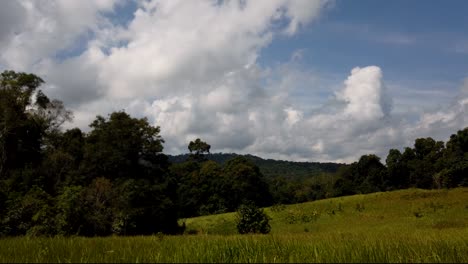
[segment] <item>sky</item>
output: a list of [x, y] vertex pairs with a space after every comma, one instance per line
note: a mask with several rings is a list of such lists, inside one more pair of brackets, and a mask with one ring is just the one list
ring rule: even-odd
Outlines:
[[84, 131], [90, 131], [89, 124], [99, 115], [106, 117], [110, 112], [123, 110], [135, 117], [147, 117], [150, 124], [161, 127], [165, 154], [186, 154], [189, 141], [200, 138], [211, 145], [211, 152], [248, 153], [266, 158], [300, 161], [354, 162], [363, 154], [376, 154], [384, 161], [389, 150], [412, 146], [416, 138], [427, 137], [447, 141], [450, 135], [468, 126], [468, 0], [438, 1], [433, 0], [393, 1], [362, 0], [358, 1], [333, 0], [220, 0], [196, 1], [172, 0], [150, 1], [110, 0], [11, 0], [3, 2], [0, 11], [0, 71], [10, 70], [34, 73], [47, 82], [41, 89], [50, 97], [62, 100], [75, 117], [65, 128], [78, 127]]

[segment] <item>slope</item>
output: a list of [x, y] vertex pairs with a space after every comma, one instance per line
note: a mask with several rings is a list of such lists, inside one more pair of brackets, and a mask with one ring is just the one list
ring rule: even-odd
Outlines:
[[[254, 162], [259, 168], [262, 173], [268, 180], [279, 176], [283, 176], [289, 179], [300, 179], [324, 173], [335, 173], [340, 167], [346, 165], [344, 164], [327, 162], [324, 163], [320, 162], [299, 162], [280, 160], [266, 159], [256, 156], [248, 154], [247, 155], [243, 155], [232, 153], [214, 153], [212, 154], [207, 154], [206, 158], [214, 161], [218, 163], [223, 164], [227, 161], [237, 156], [243, 156]], [[168, 155], [170, 163], [178, 163], [186, 161], [190, 154], [182, 154], [173, 156]]]
[[[461, 230], [468, 231], [468, 188], [458, 188], [447, 190], [431, 190], [411, 189], [341, 197], [290, 205], [277, 205], [264, 209], [271, 218], [272, 234], [296, 233], [331, 233], [350, 232], [355, 233], [394, 232], [406, 232], [440, 230]], [[182, 220], [186, 223], [188, 233], [218, 234], [224, 235], [236, 233], [235, 219], [236, 213], [228, 213], [216, 215], [204, 216]]]

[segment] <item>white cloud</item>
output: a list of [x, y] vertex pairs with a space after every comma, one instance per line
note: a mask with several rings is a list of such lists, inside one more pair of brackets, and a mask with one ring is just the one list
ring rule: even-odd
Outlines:
[[360, 120], [369, 120], [381, 118], [388, 114], [389, 108], [384, 96], [384, 86], [382, 82], [382, 72], [380, 68], [376, 66], [370, 66], [362, 69], [358, 67], [352, 69], [351, 74], [345, 82], [345, 88], [341, 92], [337, 93], [337, 98], [346, 102], [347, 104], [345, 111], [345, 114], [350, 118]]
[[[102, 12], [108, 12], [112, 10], [117, 0], [82, 1], [52, 0], [20, 0], [13, 1], [5, 6], [2, 3], [2, 12], [8, 13], [13, 12], [14, 20], [16, 26], [15, 33], [8, 36], [8, 40], [2, 44], [2, 50], [0, 54], [0, 63], [6, 67], [23, 70], [26, 70], [43, 59], [53, 56], [59, 52], [70, 47], [81, 36], [89, 31], [96, 31], [103, 22]], [[21, 19], [21, 24], [16, 21]]]
[[[258, 62], [261, 51], [279, 36], [288, 37], [298, 33], [303, 26], [317, 18], [329, 1], [258, 0], [252, 1], [140, 1], [132, 20], [125, 26], [111, 23], [103, 13], [111, 12], [120, 1], [23, 1], [7, 3], [8, 12], [25, 15], [23, 22], [1, 10], [0, 41], [0, 67], [36, 72], [47, 81], [46, 93], [61, 99], [74, 110], [75, 120], [70, 126], [78, 126], [85, 130], [97, 114], [102, 115], [124, 109], [134, 116], [147, 116], [152, 123], [160, 126], [167, 154], [186, 152], [187, 143], [198, 136], [212, 144], [213, 151], [249, 153], [269, 158], [328, 161], [352, 161], [367, 153], [377, 153], [383, 157], [390, 147], [400, 147], [411, 144], [415, 137], [422, 135], [446, 137], [466, 124], [467, 96], [463, 94], [451, 108], [423, 115], [415, 124], [392, 115], [392, 102], [384, 82], [383, 71], [378, 66], [358, 67], [352, 69], [348, 77], [341, 75], [339, 89], [334, 93], [315, 72], [300, 65], [304, 49], [293, 53], [289, 62], [261, 67]], [[81, 40], [84, 51], [67, 58], [56, 58], [58, 53], [72, 49]]]
[[[126, 30], [121, 33], [122, 40], [128, 41], [128, 45], [112, 48], [108, 57], [103, 61], [101, 79], [107, 81], [110, 88], [108, 95], [117, 98], [131, 98], [135, 96], [155, 96], [191, 92], [206, 92], [205, 86], [226, 74], [256, 63], [259, 50], [270, 43], [276, 32], [272, 24], [281, 19], [289, 19], [289, 25], [295, 28], [302, 23], [306, 23], [318, 14], [325, 1], [305, 1], [270, 0], [266, 1], [226, 1], [218, 5], [212, 1], [160, 1], [146, 2], [135, 14], [135, 18]], [[288, 32], [294, 33], [293, 29], [287, 28]]]

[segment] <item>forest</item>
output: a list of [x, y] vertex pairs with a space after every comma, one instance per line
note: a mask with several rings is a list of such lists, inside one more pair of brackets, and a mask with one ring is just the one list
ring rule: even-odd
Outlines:
[[[184, 225], [178, 224], [178, 219], [234, 211], [247, 202], [263, 207], [278, 204], [290, 204], [341, 196], [411, 188], [436, 189], [468, 186], [468, 127], [456, 132], [445, 142], [427, 138], [416, 138], [413, 146], [407, 146], [404, 150], [390, 149], [385, 161], [373, 154], [363, 155], [353, 164], [313, 163], [295, 164], [254, 159], [248, 156], [234, 155], [228, 159], [217, 159], [209, 154], [211, 146], [199, 138], [188, 143], [188, 152], [184, 158], [177, 160], [164, 154], [164, 139], [160, 136], [161, 128], [150, 124], [146, 118], [135, 118], [123, 111], [114, 112], [105, 117], [98, 115], [90, 125], [90, 132], [84, 132], [78, 128], [63, 130], [62, 124], [73, 119], [72, 114], [61, 101], [47, 97], [40, 89], [44, 82], [41, 78], [33, 74], [9, 71], [0, 74], [0, 236], [14, 236], [27, 235], [38, 236], [73, 235], [84, 236], [141, 235], [161, 233], [176, 234], [184, 232]], [[312, 164], [315, 169], [297, 169]], [[291, 166], [298, 170], [298, 174], [291, 174]], [[267, 171], [270, 166], [276, 166], [274, 170]]]

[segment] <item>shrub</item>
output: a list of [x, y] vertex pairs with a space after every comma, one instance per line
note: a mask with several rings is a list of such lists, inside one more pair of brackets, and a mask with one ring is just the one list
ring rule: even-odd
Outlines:
[[257, 207], [254, 203], [249, 202], [241, 205], [238, 210], [237, 229], [240, 234], [255, 233], [259, 233], [266, 234], [270, 232], [271, 228], [269, 224], [270, 217], [261, 209]]
[[286, 220], [289, 224], [302, 223], [308, 223], [313, 221], [315, 222], [319, 218], [320, 214], [317, 210], [314, 209], [314, 210], [307, 212], [296, 210], [290, 210], [288, 211], [286, 216]]

